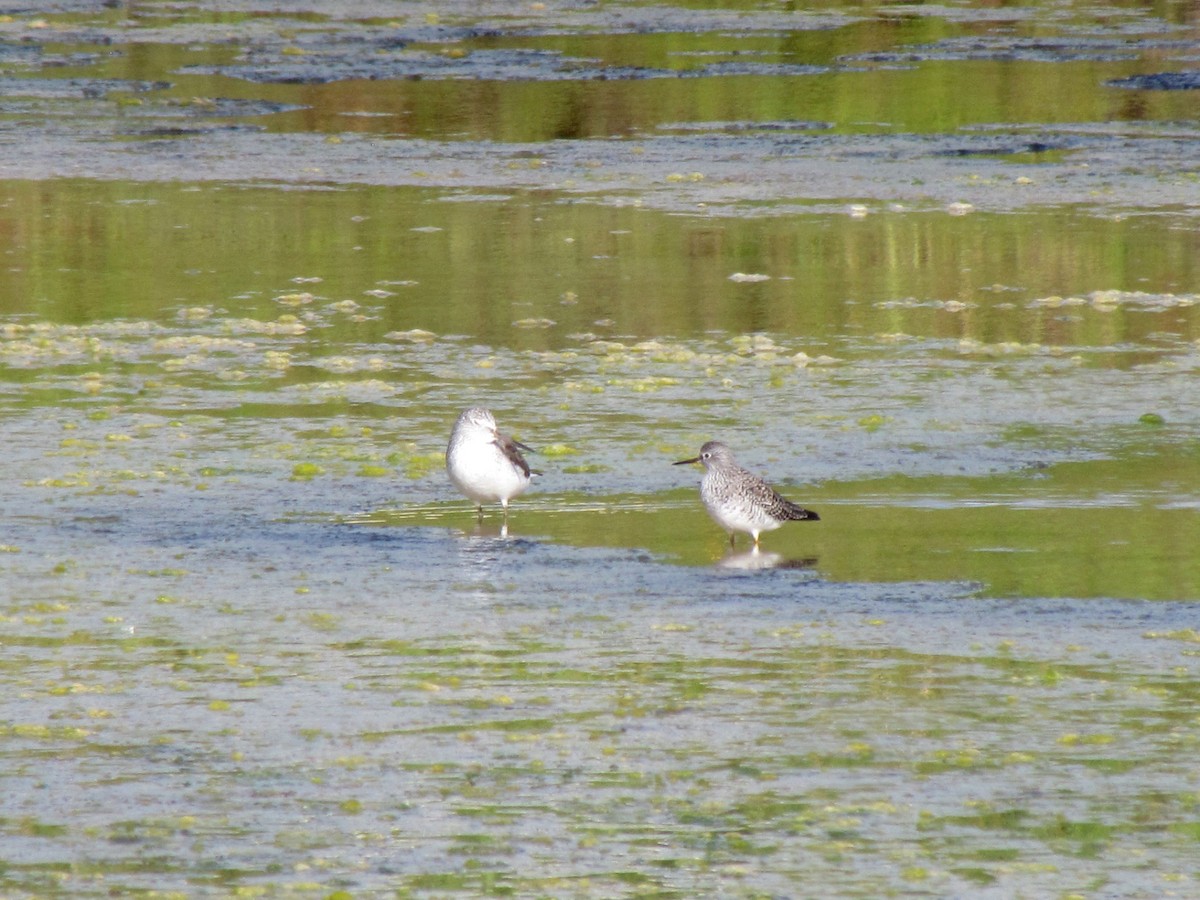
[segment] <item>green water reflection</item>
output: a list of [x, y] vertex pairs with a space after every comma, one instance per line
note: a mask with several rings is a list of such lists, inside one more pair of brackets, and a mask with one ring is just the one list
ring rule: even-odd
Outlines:
[[[415, 329], [470, 336], [489, 345], [559, 347], [579, 331], [620, 338], [691, 337], [715, 330], [736, 333], [761, 331], [833, 341], [880, 333], [975, 342], [1146, 348], [1177, 345], [1200, 337], [1191, 291], [1200, 279], [1195, 232], [1169, 215], [1116, 220], [1080, 217], [1067, 210], [1008, 215], [891, 212], [860, 218], [826, 214], [746, 219], [672, 216], [645, 210], [596, 207], [542, 192], [495, 199], [451, 192], [355, 187], [303, 192], [264, 188], [52, 181], [0, 184], [0, 226], [7, 264], [0, 272], [0, 312], [75, 324], [123, 318], [164, 320], [183, 307], [213, 306], [255, 316], [278, 315], [280, 294], [308, 291], [319, 302], [356, 301], [367, 314], [351, 326], [311, 336], [314, 341], [378, 341], [388, 332]], [[1148, 294], [1137, 302], [1061, 304], [1049, 298], [1085, 298], [1097, 291]], [[770, 276], [757, 284], [730, 281], [736, 273]]]
[[[695, 492], [673, 494], [654, 505], [645, 498], [619, 497], [598, 504], [576, 496], [533, 499], [509, 523], [513, 533], [543, 534], [577, 544], [622, 546], [631, 542], [655, 548], [680, 562], [732, 569], [800, 568], [813, 577], [848, 582], [954, 581], [975, 584], [982, 596], [1021, 598], [1030, 596], [1175, 600], [1200, 598], [1200, 560], [1192, 550], [1200, 538], [1200, 519], [1192, 486], [1200, 472], [1200, 445], [1194, 443], [1166, 454], [1133, 455], [1117, 460], [1065, 464], [1034, 472], [977, 478], [889, 478], [785, 490], [822, 513], [822, 522], [793, 524], [764, 536], [760, 553], [752, 553], [745, 535], [731, 552], [723, 532], [703, 515]], [[437, 510], [438, 520], [470, 530], [470, 512]], [[412, 514], [380, 515], [377, 524], [411, 522]], [[564, 516], [558, 509], [587, 509], [590, 515]], [[496, 530], [497, 519], [482, 527]]]

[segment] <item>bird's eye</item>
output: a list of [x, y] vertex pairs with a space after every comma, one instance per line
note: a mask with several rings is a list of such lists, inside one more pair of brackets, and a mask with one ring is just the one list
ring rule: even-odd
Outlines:
[[707, 459], [711, 458], [711, 453], [709, 452], [705, 452], [701, 454], [701, 458], [703, 459]]

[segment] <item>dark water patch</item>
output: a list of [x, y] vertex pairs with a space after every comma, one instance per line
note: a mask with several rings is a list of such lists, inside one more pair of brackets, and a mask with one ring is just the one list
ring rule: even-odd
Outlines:
[[172, 85], [166, 81], [143, 81], [119, 79], [84, 78], [54, 79], [39, 79], [5, 78], [0, 80], [0, 86], [7, 103], [13, 102], [10, 98], [29, 98], [49, 100], [110, 100], [114, 94], [135, 94], [166, 90]]
[[[181, 173], [205, 175], [213, 185], [257, 180], [319, 189], [338, 182], [465, 191], [546, 191], [619, 208], [650, 207], [697, 217], [791, 216], [800, 211], [826, 211], [819, 201], [832, 202], [849, 213], [851, 204], [864, 205], [863, 216], [887, 210], [887, 205], [965, 215], [975, 210], [1010, 211], [1072, 207], [1108, 216], [1153, 208], [1189, 215], [1195, 183], [1182, 176], [1195, 141], [1178, 128], [1171, 134], [1091, 135], [1069, 140], [1072, 152], [1046, 160], [1040, 170], [1014, 172], [1007, 158], [989, 160], [986, 155], [938, 156], [943, 151], [988, 151], [1003, 143], [1030, 144], [1025, 130], [1010, 143], [992, 134], [949, 139], [916, 135], [846, 137], [826, 134], [793, 135], [783, 132], [661, 135], [635, 141], [566, 140], [535, 146], [404, 140], [378, 142], [354, 137], [331, 142], [316, 136], [293, 135], [285, 138], [287, 166], [278, 165], [279, 135], [257, 129], [214, 129], [198, 142], [175, 142], [158, 154], [124, 140], [95, 140], [122, 136], [131, 120], [108, 124], [88, 119], [60, 136], [67, 123], [9, 129], [14, 151], [6, 170], [30, 177], [87, 175], [107, 180], [137, 177], [148, 182], [180, 183]], [[1059, 144], [1061, 130], [1039, 136], [1037, 143]], [[52, 137], [58, 152], [52, 156], [39, 152]], [[299, 113], [281, 112], [267, 118], [267, 123]], [[1092, 190], [1098, 178], [1105, 181], [1105, 193]], [[755, 178], [747, 176], [747, 160], [754, 160]]]
[[267, 116], [296, 112], [305, 108], [301, 105], [250, 98], [206, 97], [148, 102], [137, 109], [137, 117], [152, 117], [156, 116], [194, 118], [237, 118]]
[[281, 61], [272, 53], [263, 58], [250, 57], [240, 64], [218, 67], [194, 66], [184, 70], [185, 74], [219, 74], [259, 83], [304, 84], [326, 84], [339, 81], [388, 79], [413, 80], [469, 78], [491, 81], [504, 80], [526, 81], [565, 78], [621, 78], [654, 77], [651, 70], [597, 70], [572, 60], [563, 60], [556, 54], [535, 51], [475, 52], [460, 58], [427, 51], [411, 50], [391, 53], [386, 57], [365, 55], [356, 49], [339, 58], [325, 52], [316, 58]]
[[998, 143], [992, 147], [977, 146], [936, 150], [933, 155], [957, 157], [985, 156], [1008, 157], [1031, 155], [1036, 158], [1046, 154], [1061, 154], [1080, 144], [1076, 141], [1059, 139], [1053, 142], [1039, 141], [1030, 141], [1018, 143]]
[[328, 52], [282, 61], [274, 54], [248, 58], [239, 63], [217, 67], [198, 65], [182, 69], [181, 74], [217, 74], [259, 83], [320, 84], [357, 80], [439, 80], [444, 79], [515, 83], [539, 81], [631, 81], [661, 78], [687, 77], [704, 78], [750, 76], [790, 77], [817, 74], [829, 71], [822, 67], [773, 63], [733, 62], [710, 63], [681, 71], [640, 66], [597, 65], [594, 61], [565, 57], [556, 52], [532, 49], [482, 50], [451, 54], [409, 48], [383, 56], [364, 55], [360, 48], [338, 57]]
[[1166, 72], [1131, 76], [1124, 78], [1114, 79], [1107, 82], [1109, 86], [1138, 90], [1172, 91], [1177, 90], [1200, 90], [1200, 72]]
[[831, 70], [826, 67], [806, 65], [767, 64], [748, 62], [722, 62], [699, 67], [685, 73], [685, 77], [701, 77], [710, 78], [717, 77], [760, 76], [783, 77], [788, 78], [826, 74]]
[[1020, 37], [993, 37], [988, 39], [968, 38], [950, 38], [933, 45], [908, 47], [900, 51], [870, 53], [847, 57], [847, 61], [885, 63], [922, 63], [932, 61], [994, 61], [1038, 63], [1093, 62], [1115, 62], [1133, 60], [1150, 51], [1183, 51], [1187, 45], [1184, 41], [1154, 40], [1132, 43], [1126, 38], [1099, 38], [1067, 37], [1057, 40]]
[[[7, 67], [22, 66], [31, 68], [39, 62], [42, 56], [42, 49], [36, 45], [7, 42], [0, 42], [0, 62]], [[10, 79], [5, 79], [3, 83]]]
[[807, 131], [825, 131], [834, 127], [833, 123], [810, 121], [727, 121], [690, 123], [684, 122], [660, 124], [659, 129], [665, 132], [675, 131], [684, 132], [709, 131], [734, 133], [747, 131], [780, 132]]
[[138, 139], [155, 140], [181, 138], [196, 138], [222, 131], [234, 131], [255, 130], [255, 126], [240, 124], [215, 124], [200, 126], [159, 126], [130, 129], [123, 133], [126, 139]]

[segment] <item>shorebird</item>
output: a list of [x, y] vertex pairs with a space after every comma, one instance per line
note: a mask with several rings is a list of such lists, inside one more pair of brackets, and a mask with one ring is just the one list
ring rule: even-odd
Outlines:
[[477, 504], [481, 519], [484, 503], [501, 502], [506, 520], [509, 500], [525, 491], [533, 473], [520, 450], [532, 452], [530, 448], [499, 431], [492, 412], [482, 407], [470, 407], [460, 414], [452, 430], [446, 452], [446, 468], [450, 480], [459, 491]]
[[718, 441], [709, 441], [702, 446], [698, 457], [677, 461], [674, 466], [701, 462], [706, 469], [700, 487], [701, 498], [711, 518], [729, 533], [730, 545], [734, 546], [735, 532], [745, 532], [751, 535], [757, 549], [761, 532], [777, 529], [786, 521], [799, 520], [820, 520], [817, 513], [801, 507], [781, 496], [760, 478], [739, 466], [729, 447]]

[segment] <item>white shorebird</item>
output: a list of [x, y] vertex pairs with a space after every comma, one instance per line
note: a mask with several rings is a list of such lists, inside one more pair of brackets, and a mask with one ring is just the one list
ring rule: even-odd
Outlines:
[[755, 548], [758, 548], [760, 532], [778, 529], [785, 521], [802, 520], [819, 520], [818, 514], [802, 507], [781, 496], [760, 478], [739, 466], [730, 449], [720, 441], [710, 441], [702, 445], [699, 456], [673, 463], [679, 465], [701, 462], [706, 470], [701, 482], [701, 498], [711, 518], [729, 533], [731, 547], [737, 532], [746, 532], [752, 536]]
[[446, 468], [450, 480], [459, 491], [477, 504], [481, 519], [483, 503], [500, 502], [507, 520], [508, 501], [526, 491], [533, 473], [520, 451], [531, 449], [499, 431], [493, 414], [485, 408], [471, 407], [460, 414], [452, 430], [446, 453]]

